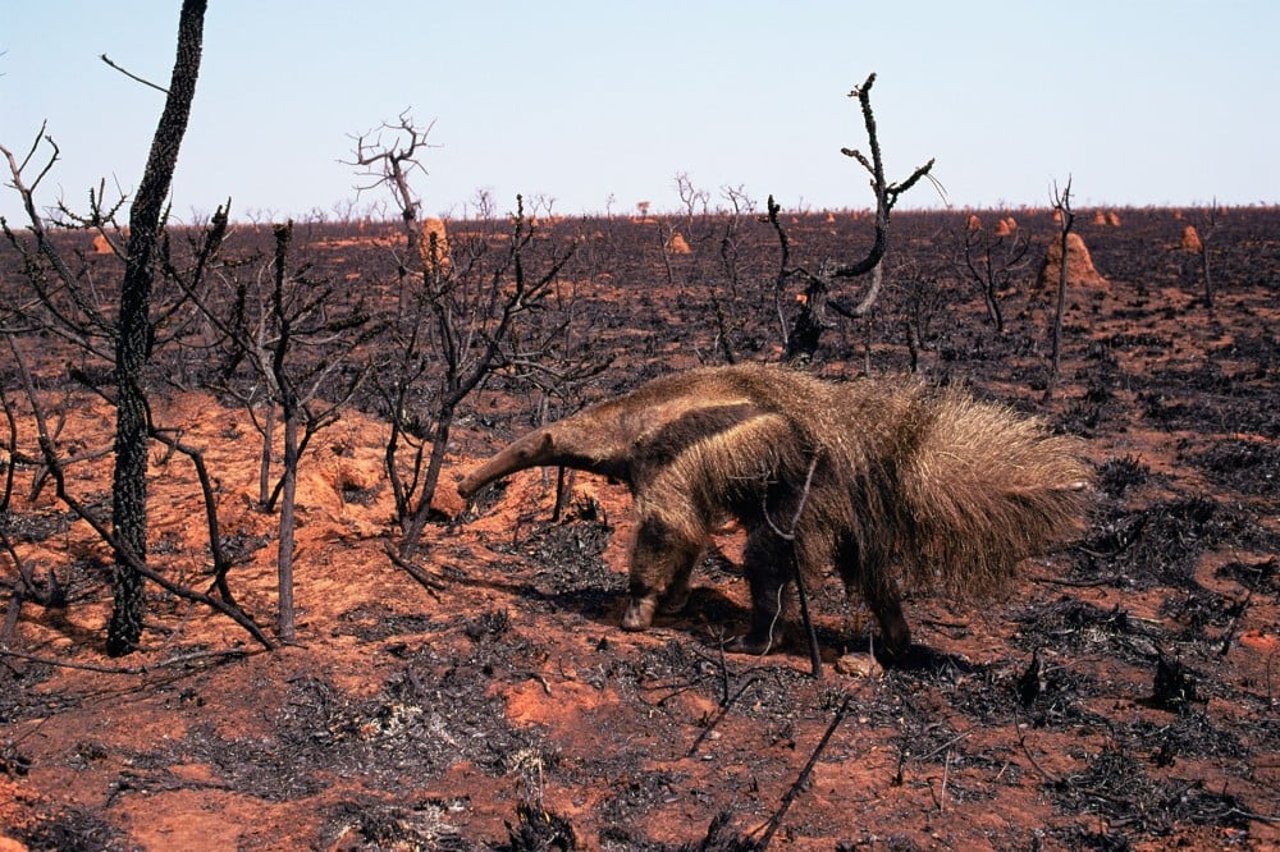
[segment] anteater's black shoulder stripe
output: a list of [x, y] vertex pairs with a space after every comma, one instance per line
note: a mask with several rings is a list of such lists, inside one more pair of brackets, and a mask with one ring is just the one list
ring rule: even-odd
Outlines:
[[691, 446], [731, 429], [766, 412], [752, 403], [742, 402], [693, 408], [646, 435], [636, 443], [632, 457], [633, 480], [637, 483], [650, 480], [654, 474], [669, 465]]

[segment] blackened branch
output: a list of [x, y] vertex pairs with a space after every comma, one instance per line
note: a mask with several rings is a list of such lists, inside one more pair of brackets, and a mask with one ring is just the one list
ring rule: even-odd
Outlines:
[[136, 75], [114, 62], [105, 53], [100, 55], [100, 59], [107, 65], [123, 74], [133, 80], [168, 95], [169, 93], [168, 89]]
[[806, 764], [792, 786], [784, 796], [778, 810], [767, 824], [767, 830], [760, 840], [757, 849], [762, 850], [767, 849], [773, 837], [794, 800], [805, 787], [814, 767], [836, 730], [848, 713], [852, 698], [852, 694], [846, 693], [829, 726]]

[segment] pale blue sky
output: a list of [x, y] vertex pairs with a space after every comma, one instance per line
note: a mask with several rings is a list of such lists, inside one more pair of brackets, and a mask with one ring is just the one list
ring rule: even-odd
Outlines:
[[[1274, 161], [1280, 120], [1280, 2], [1096, 0], [1072, 2], [668, 2], [557, 2], [210, 0], [199, 89], [173, 189], [175, 214], [184, 221], [232, 196], [235, 212], [301, 216], [355, 196], [349, 137], [409, 108], [420, 124], [435, 119], [427, 176], [416, 178], [426, 213], [463, 214], [483, 187], [507, 210], [518, 192], [555, 198], [556, 213], [601, 212], [612, 194], [616, 213], [647, 199], [662, 210], [678, 206], [673, 176], [682, 170], [717, 199], [721, 185], [742, 185], [759, 204], [771, 192], [788, 208], [865, 207], [872, 202], [863, 176], [838, 148], [865, 145], [860, 117], [845, 93], [873, 70], [878, 76], [873, 98], [890, 177], [902, 178], [929, 156], [953, 206], [1045, 205], [1051, 182], [1072, 175], [1079, 205], [1276, 204], [1280, 199], [1280, 169]], [[81, 202], [102, 176], [131, 192], [138, 182], [163, 98], [101, 63], [102, 52], [140, 76], [167, 83], [174, 52], [178, 3], [159, 0], [0, 0], [0, 143], [24, 151], [44, 118], [64, 157], [37, 200]], [[942, 206], [938, 192], [922, 184], [901, 206]], [[0, 187], [0, 213], [14, 220], [21, 213], [13, 190]]]

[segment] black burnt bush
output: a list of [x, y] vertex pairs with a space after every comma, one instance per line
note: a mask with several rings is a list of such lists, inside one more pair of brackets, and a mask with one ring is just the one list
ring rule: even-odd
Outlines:
[[1227, 440], [1216, 444], [1207, 451], [1192, 458], [1193, 463], [1205, 471], [1206, 476], [1214, 483], [1249, 495], [1274, 496], [1280, 493], [1280, 447], [1267, 443], [1238, 440]]
[[1150, 469], [1132, 454], [1119, 458], [1109, 459], [1098, 467], [1097, 484], [1100, 490], [1112, 497], [1120, 497], [1130, 488], [1139, 486], [1146, 482], [1150, 475]]
[[1077, 550], [1079, 574], [1092, 577], [1111, 575], [1113, 582], [1130, 584], [1142, 588], [1165, 585], [1175, 588], [1196, 588], [1194, 573], [1198, 557], [1209, 549], [1220, 546], [1248, 547], [1268, 544], [1271, 537], [1259, 528], [1247, 512], [1210, 498], [1196, 496], [1162, 502], [1139, 509], [1110, 508], [1094, 526], [1094, 536]]

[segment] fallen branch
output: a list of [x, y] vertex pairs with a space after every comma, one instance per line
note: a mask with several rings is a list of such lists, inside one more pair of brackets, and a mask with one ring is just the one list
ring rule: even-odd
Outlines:
[[931, 752], [918, 758], [917, 761], [924, 762], [944, 751], [948, 750], [962, 739], [968, 736], [975, 728], [969, 728], [955, 736]]
[[788, 809], [804, 787], [815, 765], [835, 731], [848, 713], [853, 696], [846, 692], [844, 698], [829, 726], [795, 782], [784, 796], [779, 809], [769, 821], [767, 830], [757, 846], [761, 850], [767, 849]]
[[421, 585], [433, 597], [440, 600], [438, 592], [444, 589], [443, 585], [431, 577], [418, 566], [407, 559], [401, 557], [391, 545], [387, 544], [384, 548], [384, 551], [393, 564], [402, 569]]
[[252, 652], [242, 649], [232, 649], [217, 651], [203, 651], [177, 655], [153, 664], [146, 664], [135, 666], [106, 666], [88, 663], [79, 663], [54, 659], [12, 650], [0, 646], [0, 655], [58, 667], [110, 674], [141, 675], [150, 671], [207, 659], [239, 658], [249, 656]]
[[1232, 807], [1222, 815], [1227, 816], [1234, 814], [1238, 815], [1250, 820], [1254, 820], [1274, 824], [1280, 824], [1280, 816], [1270, 815], [1247, 811], [1241, 809], [1236, 807]]

